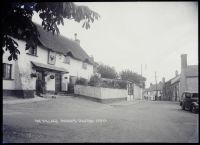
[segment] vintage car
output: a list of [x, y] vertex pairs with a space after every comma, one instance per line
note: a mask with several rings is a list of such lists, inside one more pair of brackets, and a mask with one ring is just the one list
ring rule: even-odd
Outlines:
[[198, 96], [199, 97], [197, 92], [192, 92], [186, 91], [188, 92], [184, 92], [181, 97], [180, 101], [180, 105], [183, 110], [188, 109], [193, 112], [198, 112], [199, 110], [199, 100]]

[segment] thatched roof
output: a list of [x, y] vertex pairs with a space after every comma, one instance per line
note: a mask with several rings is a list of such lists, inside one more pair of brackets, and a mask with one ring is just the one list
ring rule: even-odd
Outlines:
[[78, 43], [73, 40], [71, 40], [61, 35], [56, 35], [58, 34], [53, 35], [51, 32], [47, 32], [47, 31], [43, 29], [43, 27], [37, 24], [36, 24], [38, 31], [40, 35], [39, 39], [41, 43], [45, 48], [50, 49], [53, 51], [64, 54], [65, 55], [70, 54], [74, 58], [81, 61], [85, 61], [91, 64], [93, 64], [93, 61], [83, 49]]

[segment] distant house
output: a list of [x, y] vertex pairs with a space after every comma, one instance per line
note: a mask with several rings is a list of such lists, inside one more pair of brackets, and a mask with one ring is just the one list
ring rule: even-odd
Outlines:
[[179, 101], [181, 96], [184, 91], [189, 91], [198, 92], [198, 65], [187, 65], [187, 56], [186, 54], [182, 54], [181, 57], [181, 71], [180, 76], [177, 71], [175, 77], [171, 79], [166, 82], [163, 88], [163, 96], [162, 100], [175, 101]]
[[180, 74], [179, 76], [178, 71], [175, 72], [175, 77], [169, 80], [164, 84], [163, 89], [163, 96], [162, 96], [161, 100], [168, 101], [179, 101], [180, 87]]
[[150, 87], [144, 90], [143, 95], [145, 99], [150, 100], [161, 100], [163, 94], [162, 90], [163, 92], [164, 79], [163, 77], [163, 82], [160, 81], [157, 85], [155, 84], [150, 84]]
[[40, 35], [39, 40], [40, 42], [37, 49], [33, 49], [25, 50], [25, 42], [22, 40], [16, 40], [19, 45], [20, 54], [17, 61], [8, 61], [9, 54], [6, 50], [3, 56], [3, 95], [6, 96], [15, 95], [23, 97], [34, 97], [34, 93], [38, 91], [36, 83], [36, 80], [41, 80], [42, 82], [43, 93], [51, 93], [68, 92], [68, 84], [74, 84], [78, 76], [86, 79], [90, 79], [91, 75], [93, 75], [93, 59], [84, 51], [80, 45], [80, 40], [77, 39], [75, 34], [75, 40], [71, 40], [67, 38], [60, 35], [54, 35], [50, 32], [48, 32], [41, 27], [42, 26], [36, 25]]

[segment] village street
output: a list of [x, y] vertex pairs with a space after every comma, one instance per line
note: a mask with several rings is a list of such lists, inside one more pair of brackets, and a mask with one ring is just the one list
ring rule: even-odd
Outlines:
[[81, 98], [68, 96], [44, 101], [29, 103], [3, 105], [3, 143], [20, 142], [20, 143], [27, 142], [198, 142], [198, 128], [197, 124], [199, 115], [190, 112], [181, 110], [181, 109], [178, 103], [165, 101], [137, 101], [133, 103], [124, 103], [102, 104]]

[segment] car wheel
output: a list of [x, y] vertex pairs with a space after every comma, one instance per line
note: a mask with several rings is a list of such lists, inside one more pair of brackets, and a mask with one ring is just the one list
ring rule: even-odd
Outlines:
[[195, 106], [192, 106], [191, 111], [194, 113], [196, 113], [196, 109]]
[[181, 107], [183, 111], [184, 109], [185, 111], [185, 107], [183, 103]]

